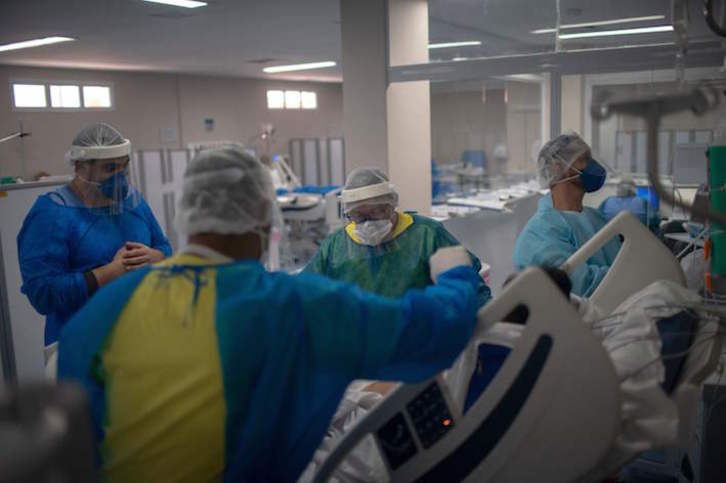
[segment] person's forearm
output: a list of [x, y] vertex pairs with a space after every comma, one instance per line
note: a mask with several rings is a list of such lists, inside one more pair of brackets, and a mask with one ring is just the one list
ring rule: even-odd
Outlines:
[[91, 273], [95, 278], [96, 281], [99, 288], [109, 283], [119, 277], [123, 273], [120, 273], [114, 264], [108, 264], [96, 268], [91, 271]]
[[155, 249], [151, 249], [151, 263], [157, 263], [163, 261], [166, 257], [166, 256], [162, 251]]
[[372, 373], [361, 373], [356, 376], [363, 379], [394, 380], [408, 382], [418, 382], [449, 367], [468, 342], [476, 323], [476, 314], [478, 307], [476, 292], [479, 276], [471, 267], [459, 266], [442, 273], [439, 277], [439, 284], [429, 286], [422, 290], [409, 290], [398, 302], [402, 308], [400, 326], [393, 341], [395, 345], [384, 366]]

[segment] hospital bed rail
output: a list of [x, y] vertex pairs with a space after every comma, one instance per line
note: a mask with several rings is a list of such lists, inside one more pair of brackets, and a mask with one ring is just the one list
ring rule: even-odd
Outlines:
[[475, 481], [480, 482], [577, 481], [601, 461], [617, 435], [620, 416], [618, 381], [606, 352], [558, 288], [543, 271], [531, 267], [510, 283], [499, 297], [480, 310], [473, 341], [519, 306], [525, 306], [529, 314], [521, 337], [490, 384], [463, 415], [461, 401], [451, 393], [442, 375], [418, 384], [400, 386], [378, 405], [343, 437], [320, 467], [315, 477], [316, 482], [327, 482], [336, 468], [364, 437], [371, 435], [384, 460], [388, 476], [392, 482]]

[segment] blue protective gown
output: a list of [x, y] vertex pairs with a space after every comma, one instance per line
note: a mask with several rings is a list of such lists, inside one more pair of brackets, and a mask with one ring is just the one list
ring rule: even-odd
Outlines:
[[[58, 379], [80, 381], [88, 392], [102, 457], [102, 474], [114, 481], [176, 481], [180, 464], [186, 476], [203, 475], [191, 481], [206, 481], [223, 473], [225, 482], [294, 482], [314, 455], [348, 383], [357, 378], [419, 382], [449, 367], [468, 341], [476, 323], [478, 275], [471, 267], [456, 267], [440, 275], [436, 286], [406, 292], [400, 300], [376, 296], [353, 285], [310, 274], [267, 273], [259, 262], [215, 263], [182, 253], [155, 266], [130, 273], [103, 288], [63, 327], [59, 344]], [[221, 448], [211, 454], [209, 448]]]
[[[539, 201], [538, 210], [528, 222], [518, 237], [514, 249], [514, 263], [517, 269], [521, 270], [529, 266], [545, 266], [558, 267], [563, 263], [607, 223], [601, 212], [585, 206], [580, 213], [556, 210], [553, 205], [550, 194]], [[590, 296], [602, 280], [616, 257], [621, 245], [619, 238], [614, 238], [587, 260], [586, 264], [578, 268], [571, 276], [573, 286], [571, 291], [580, 296]]]
[[86, 208], [68, 186], [64, 186], [55, 191], [39, 196], [25, 219], [17, 238], [20, 270], [23, 282], [21, 289], [37, 312], [46, 316], [45, 337], [46, 346], [56, 341], [61, 328], [66, 322], [89, 298], [88, 289], [83, 273], [111, 262], [117, 251], [128, 241], [138, 242], [161, 251], [168, 257], [171, 253], [171, 247], [149, 207], [137, 192], [138, 203], [125, 207], [121, 214], [111, 215], [105, 208]]

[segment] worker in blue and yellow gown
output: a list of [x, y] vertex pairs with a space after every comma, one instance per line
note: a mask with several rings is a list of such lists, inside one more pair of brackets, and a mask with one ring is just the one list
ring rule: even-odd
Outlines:
[[97, 432], [101, 477], [106, 481], [261, 481], [295, 481], [310, 460], [348, 383], [357, 378], [418, 382], [450, 366], [472, 334], [478, 303], [477, 295], [480, 279], [466, 251], [458, 247], [443, 249], [432, 256], [431, 275], [436, 285], [406, 292], [400, 299], [384, 298], [350, 284], [311, 274], [268, 273], [260, 263], [270, 232], [280, 218], [268, 172], [255, 158], [235, 147], [224, 147], [199, 153], [186, 170], [177, 217], [177, 230], [188, 239], [187, 246], [165, 262], [130, 273], [100, 290], [61, 331], [58, 379], [80, 381], [90, 396], [93, 420]]

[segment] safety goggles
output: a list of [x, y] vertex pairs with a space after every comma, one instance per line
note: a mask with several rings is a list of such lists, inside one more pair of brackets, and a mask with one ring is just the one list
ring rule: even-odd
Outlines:
[[392, 214], [392, 207], [389, 205], [381, 205], [361, 210], [354, 210], [345, 214], [346, 219], [351, 222], [358, 224], [367, 221], [371, 221], [382, 220], [390, 218]]

